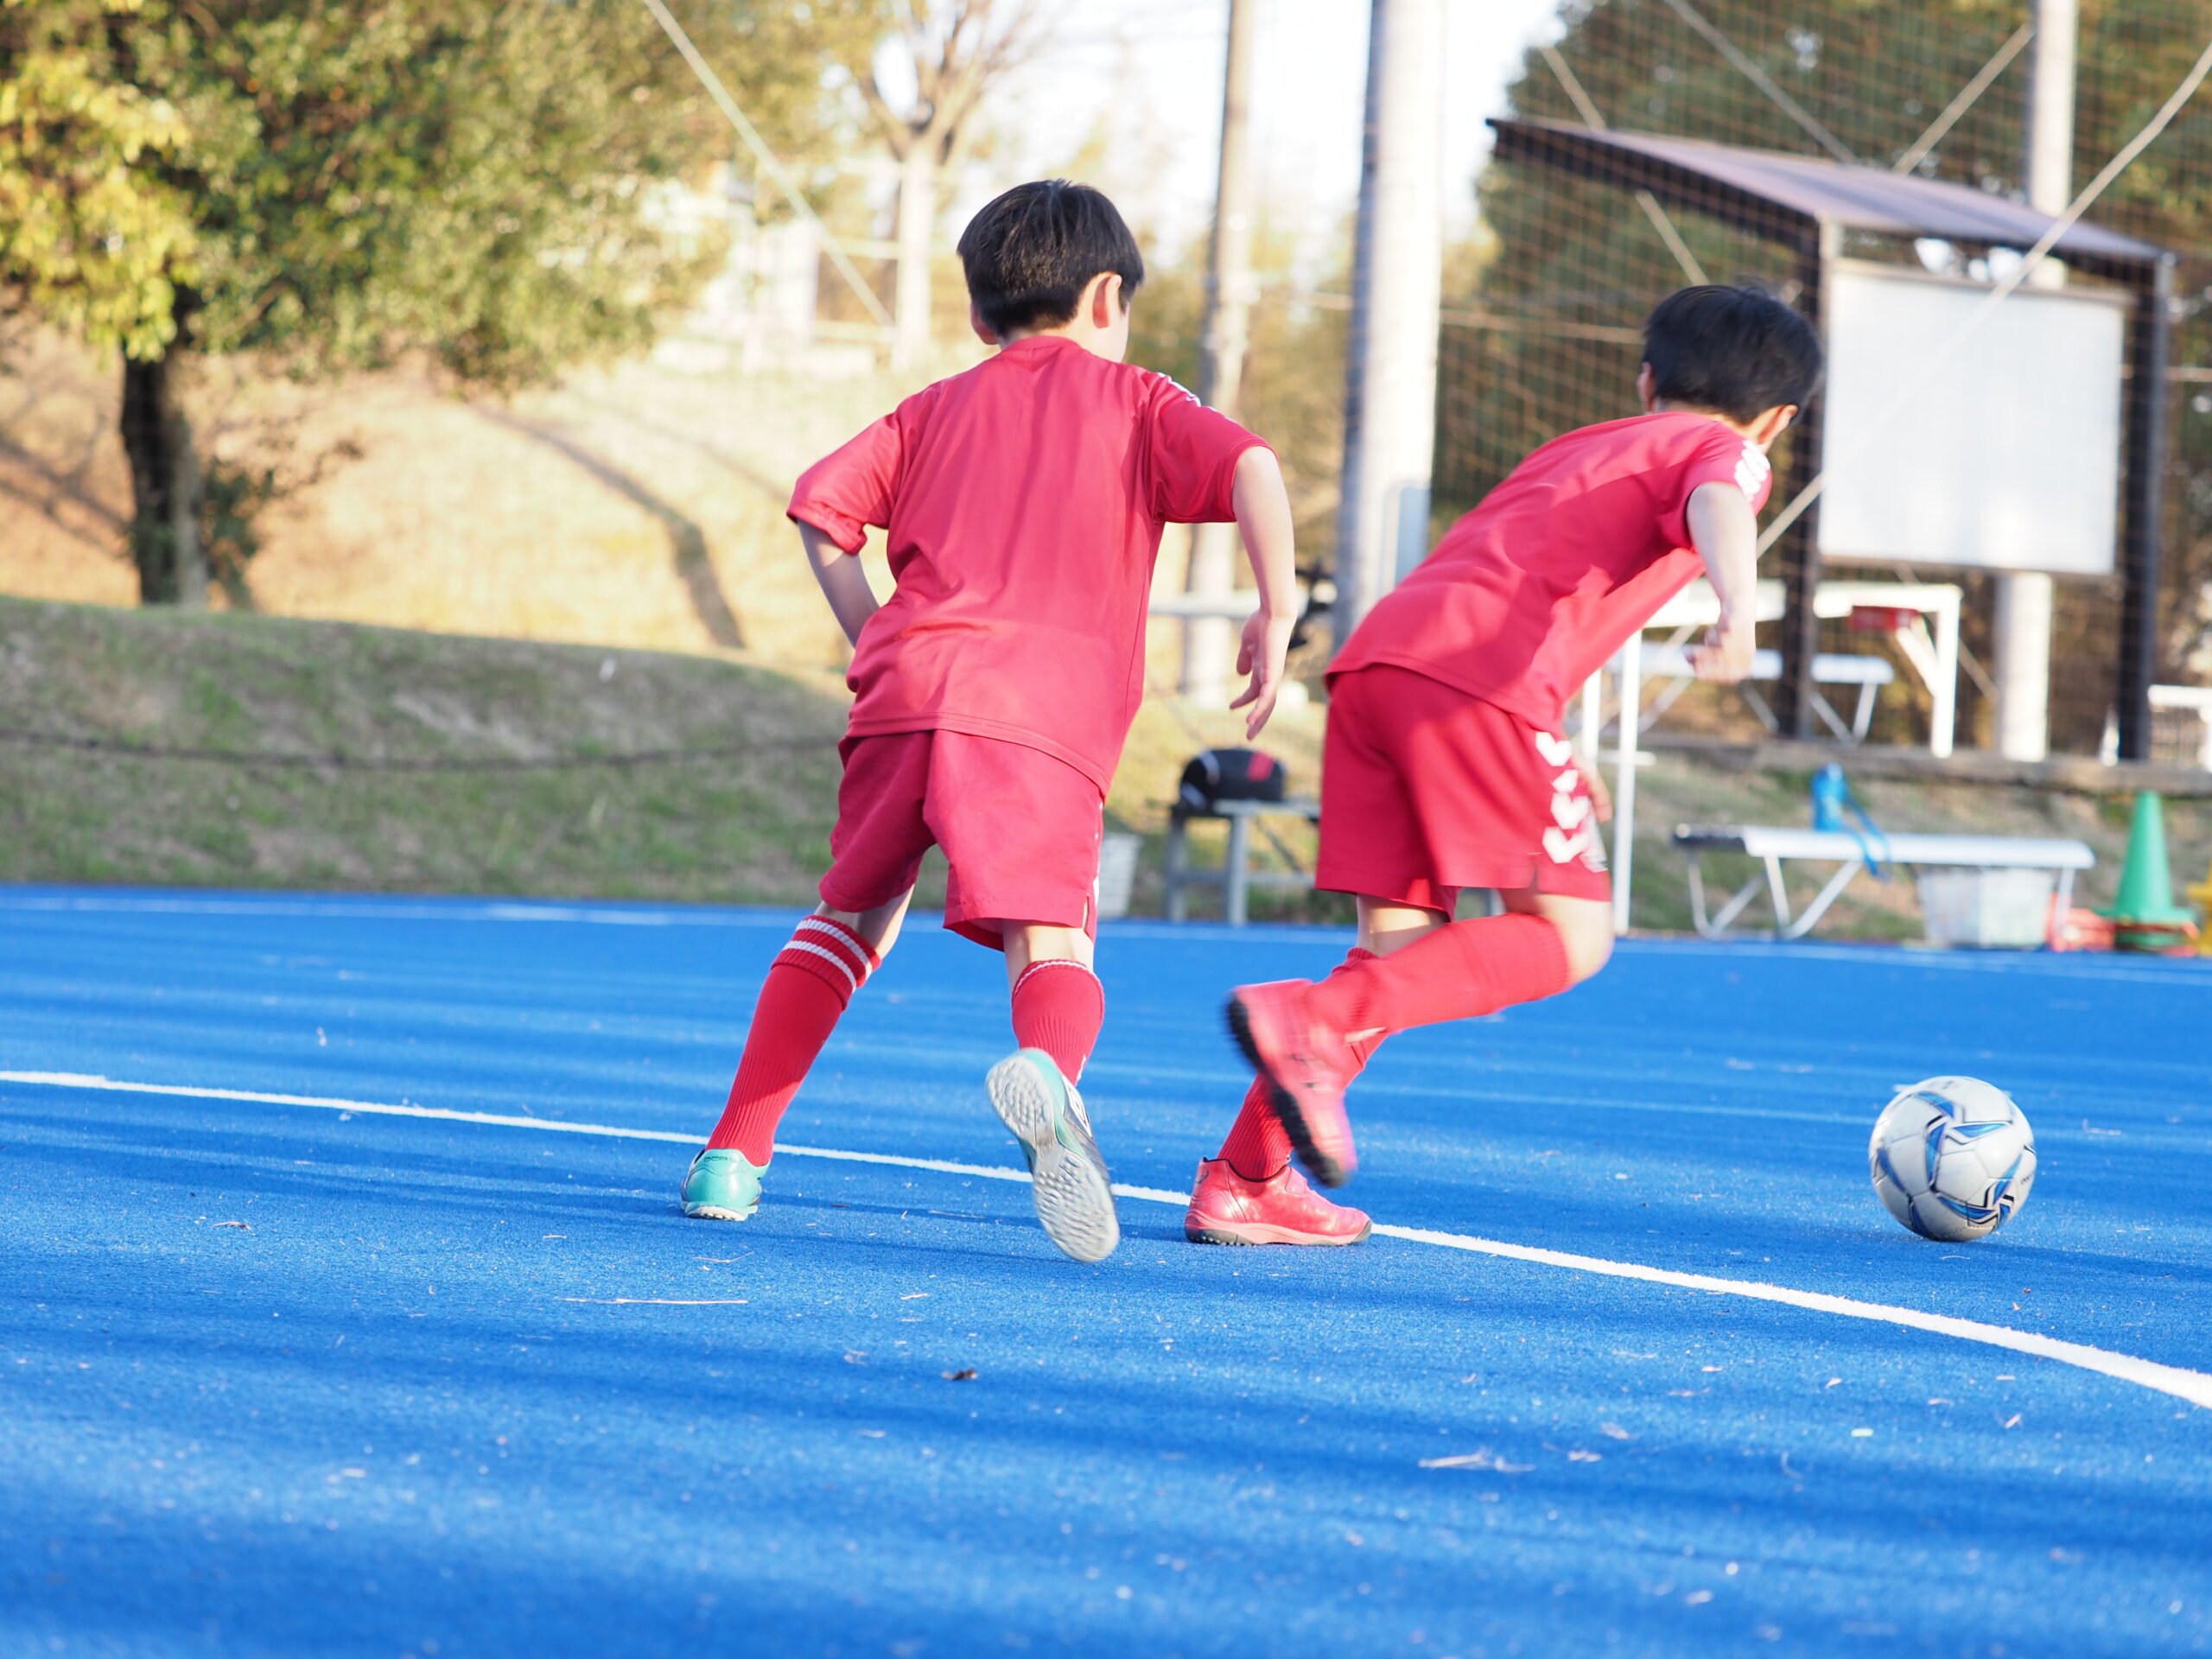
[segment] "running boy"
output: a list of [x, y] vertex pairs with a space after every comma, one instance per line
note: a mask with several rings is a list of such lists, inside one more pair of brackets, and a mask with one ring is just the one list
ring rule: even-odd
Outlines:
[[[1145, 274], [1133, 237], [1112, 204], [1096, 189], [1053, 180], [1020, 186], [983, 207], [960, 239], [975, 329], [996, 355], [911, 397], [800, 478], [789, 510], [827, 601], [854, 647], [842, 779], [821, 903], [770, 966], [722, 1118], [688, 1172], [681, 1193], [687, 1216], [742, 1221], [755, 1213], [779, 1121], [842, 1012], [895, 941], [925, 850], [941, 846], [950, 867], [944, 925], [1005, 953], [1017, 1051], [988, 1074], [988, 1096], [1027, 1154], [1039, 1217], [1055, 1244], [1080, 1261], [1103, 1259], [1119, 1240], [1107, 1173], [1075, 1088], [1103, 1021], [1103, 995], [1091, 969], [1103, 796], [1141, 699], [1148, 588], [1164, 522], [1237, 522], [1257, 581], [1259, 607], [1244, 629], [1237, 670], [1250, 678], [1236, 702], [1255, 734], [1273, 711], [1295, 612], [1291, 512], [1274, 454], [1258, 439], [1161, 375], [1125, 365], [1130, 298]], [[884, 527], [895, 591], [880, 605], [856, 558], [869, 525]]]
[[[1367, 1236], [1368, 1217], [1315, 1194], [1288, 1164], [1293, 1151], [1324, 1186], [1341, 1186], [1357, 1167], [1344, 1090], [1388, 1034], [1555, 995], [1598, 972], [1613, 944], [1609, 885], [1596, 828], [1611, 807], [1560, 732], [1565, 700], [1703, 567], [1721, 603], [1719, 626], [1690, 656], [1700, 679], [1740, 681], [1752, 663], [1757, 513], [1770, 488], [1767, 453], [1817, 385], [1822, 357], [1811, 326], [1778, 300], [1751, 288], [1701, 285], [1674, 293], [1647, 320], [1637, 387], [1644, 415], [1573, 431], [1539, 448], [1448, 532], [1428, 558], [1361, 621], [1332, 663], [1316, 886], [1357, 895], [1358, 944], [1327, 979], [1243, 986], [1229, 1001], [1231, 1030], [1258, 1074], [1218, 1158], [1202, 1162], [1185, 1230], [1194, 1243], [1348, 1244]], [[1459, 891], [1497, 889], [1505, 915], [1453, 922]]]

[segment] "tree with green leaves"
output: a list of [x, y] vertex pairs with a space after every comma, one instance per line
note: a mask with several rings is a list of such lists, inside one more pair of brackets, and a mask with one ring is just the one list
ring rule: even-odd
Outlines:
[[[246, 352], [287, 372], [315, 375], [426, 359], [461, 383], [499, 388], [539, 380], [576, 361], [639, 346], [708, 274], [717, 250], [680, 211], [685, 178], [730, 148], [718, 116], [644, 10], [616, 0], [0, 0], [0, 304], [123, 354], [122, 434], [134, 491], [131, 550], [147, 602], [205, 603], [212, 519], [232, 559], [251, 550], [240, 523], [265, 482], [226, 476], [196, 450], [188, 407], [194, 358]], [[802, 158], [829, 142], [823, 71], [876, 27], [872, 4], [717, 0], [690, 22], [695, 36], [773, 143]]]

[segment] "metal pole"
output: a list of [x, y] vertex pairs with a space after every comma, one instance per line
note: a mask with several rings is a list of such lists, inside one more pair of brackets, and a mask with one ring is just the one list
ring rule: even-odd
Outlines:
[[[1816, 735], [1812, 670], [1821, 636], [1815, 603], [1822, 569], [1817, 528], [1820, 507], [1817, 499], [1786, 529], [1777, 544], [1779, 572], [1785, 587], [1786, 601], [1779, 641], [1783, 672], [1774, 689], [1773, 709], [1779, 735], [1804, 741]], [[1826, 277], [1829, 262], [1840, 252], [1840, 233], [1837, 226], [1823, 221], [1798, 252], [1799, 308], [1817, 331], [1825, 327]], [[1816, 392], [1791, 429], [1788, 488], [1793, 500], [1823, 472], [1824, 434], [1821, 395]]]
[[1343, 482], [1337, 524], [1335, 636], [1341, 645], [1366, 610], [1426, 553], [1433, 454], [1442, 246], [1443, 0], [1372, 0], [1362, 177], [1357, 225], [1348, 352]]
[[[1255, 296], [1250, 265], [1252, 211], [1249, 122], [1256, 20], [1256, 0], [1229, 0], [1226, 59], [1216, 211], [1210, 239], [1205, 308], [1200, 345], [1198, 397], [1209, 405], [1236, 418], [1249, 340], [1249, 312]], [[1226, 618], [1190, 618], [1184, 622], [1181, 690], [1185, 696], [1209, 702], [1226, 702], [1234, 658], [1236, 626]], [[1231, 524], [1194, 525], [1185, 591], [1224, 599], [1232, 591], [1237, 534]]]
[[2148, 693], [2159, 665], [2158, 613], [2162, 576], [2162, 537], [2168, 365], [2175, 280], [2173, 258], [2163, 256], [2140, 294], [2133, 333], [2127, 441], [2126, 515], [2124, 543], [2125, 582], [2115, 692], [2120, 758], [2141, 760], [2151, 758], [2152, 721]]
[[[1994, 645], [1995, 731], [1999, 753], [2010, 759], [2037, 761], [2047, 756], [2050, 638], [2056, 587], [2048, 574], [2020, 572], [1999, 575], [1995, 581]], [[2061, 214], [2071, 201], [2078, 0], [2034, 0], [2035, 32], [2024, 168], [2030, 205], [2046, 214]], [[2029, 279], [2036, 286], [2063, 286], [2064, 268], [2053, 259], [2045, 262]]]
[[1249, 115], [1254, 66], [1257, 0], [1229, 0], [1224, 88], [1217, 175], [1217, 206], [1210, 238], [1205, 307], [1200, 344], [1198, 397], [1206, 404], [1234, 417], [1237, 413], [1244, 361], [1249, 342], [1249, 311], [1254, 297], [1250, 261], [1252, 238], [1252, 194], [1249, 161]]

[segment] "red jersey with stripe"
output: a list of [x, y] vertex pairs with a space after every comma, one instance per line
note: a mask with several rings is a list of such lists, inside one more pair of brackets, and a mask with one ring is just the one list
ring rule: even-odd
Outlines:
[[1560, 729], [1567, 699], [1702, 569], [1685, 523], [1690, 494], [1709, 482], [1738, 487], [1756, 513], [1770, 491], [1770, 467], [1759, 448], [1709, 414], [1664, 411], [1576, 429], [1538, 448], [1446, 533], [1429, 556], [1369, 612], [1331, 665], [1332, 675], [1379, 663], [1407, 668], [1500, 707], [1549, 732]]
[[883, 527], [896, 592], [861, 632], [849, 675], [853, 736], [940, 729], [1021, 743], [1058, 758], [1106, 788], [1142, 696], [1147, 605], [1163, 524], [1230, 521], [1235, 462], [1262, 441], [1160, 373], [1108, 360], [1064, 337], [1043, 335], [1014, 341], [975, 368], [927, 387], [803, 474], [788, 512], [856, 552], [869, 525]]

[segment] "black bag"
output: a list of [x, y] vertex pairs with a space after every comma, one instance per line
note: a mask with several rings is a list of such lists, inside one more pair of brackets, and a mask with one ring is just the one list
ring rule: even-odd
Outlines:
[[1266, 753], [1247, 748], [1229, 748], [1204, 751], [1187, 764], [1181, 775], [1178, 796], [1183, 808], [1196, 812], [1213, 812], [1219, 802], [1233, 800], [1281, 802], [1286, 798], [1287, 773], [1281, 762]]

